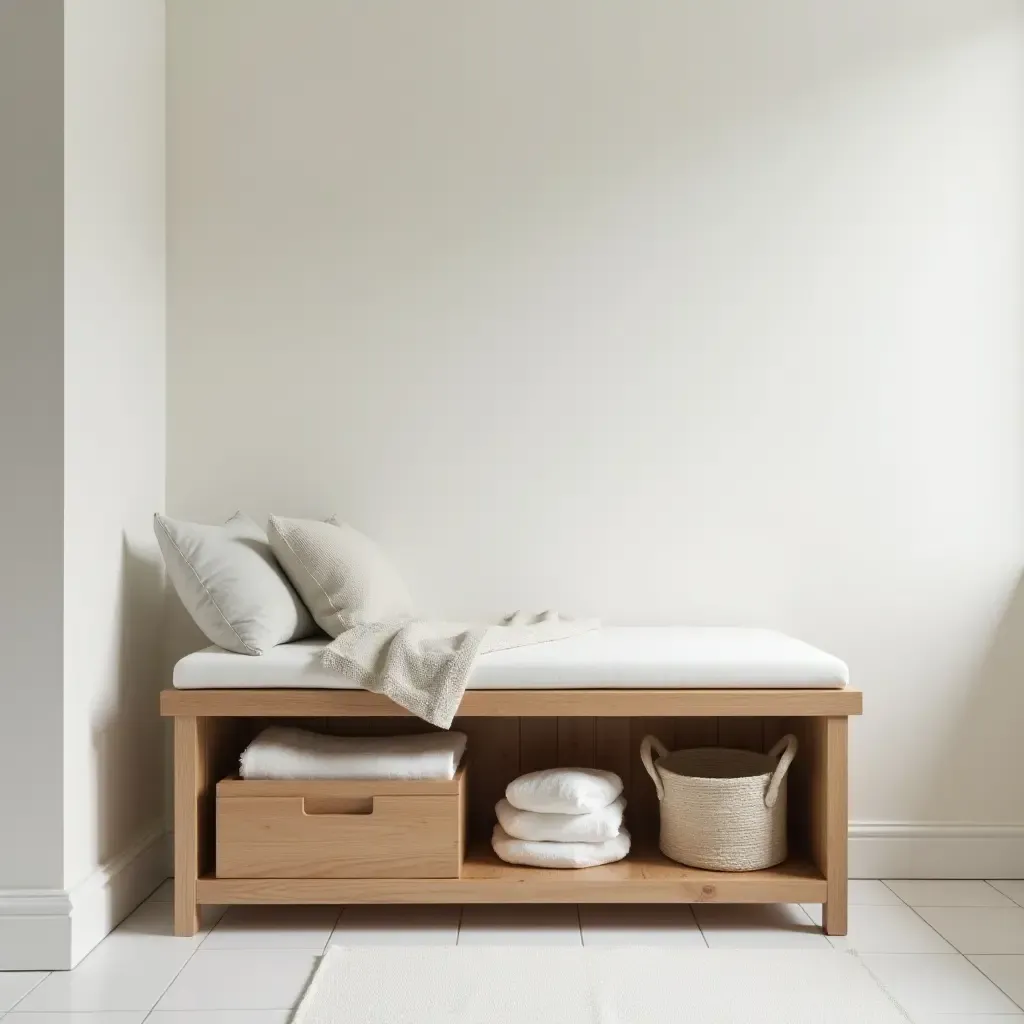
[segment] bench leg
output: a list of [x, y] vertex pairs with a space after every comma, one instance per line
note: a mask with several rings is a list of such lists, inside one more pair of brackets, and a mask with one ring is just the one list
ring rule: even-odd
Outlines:
[[200, 800], [205, 780], [205, 745], [202, 741], [200, 720], [193, 716], [178, 716], [174, 721], [174, 934], [180, 936], [193, 936], [199, 928], [199, 909], [197, 901], [197, 884], [199, 872], [200, 830]]
[[821, 862], [827, 882], [826, 902], [823, 908], [823, 928], [827, 935], [846, 936], [848, 927], [848, 719], [843, 716], [821, 720], [822, 766], [824, 770], [821, 791], [824, 802], [823, 814], [820, 819], [824, 832], [821, 838]]

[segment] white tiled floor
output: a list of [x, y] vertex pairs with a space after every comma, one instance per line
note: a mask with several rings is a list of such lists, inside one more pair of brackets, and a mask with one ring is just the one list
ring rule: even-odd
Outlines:
[[389, 905], [350, 906], [339, 918], [330, 939], [330, 944], [345, 945], [453, 945], [457, 943], [460, 929], [461, 908], [457, 906]]
[[204, 914], [204, 930], [192, 940], [171, 935], [171, 885], [164, 885], [72, 973], [0, 972], [0, 1022], [12, 1024], [284, 1024], [326, 944], [500, 944], [673, 945], [685, 957], [687, 948], [824, 948], [853, 949], [919, 1024], [1024, 1024], [1024, 882], [854, 881], [851, 885], [850, 936], [828, 941], [816, 926], [821, 908], [814, 906], [577, 906], [357, 907], [240, 908]]
[[693, 906], [694, 916], [709, 947], [718, 949], [737, 948], [780, 948], [807, 949], [828, 948], [828, 941], [799, 905], [776, 904], [772, 905], [742, 905], [704, 904]]
[[[869, 906], [851, 905], [848, 911], [848, 936], [828, 938], [836, 949], [852, 949], [862, 954], [877, 953], [955, 953], [955, 949], [925, 922], [914, 910], [907, 906]], [[803, 908], [816, 925], [821, 923], [821, 906], [809, 905]]]
[[585, 945], [669, 945], [675, 947], [705, 948], [706, 942], [690, 907], [685, 905], [582, 905], [578, 907], [582, 940]]
[[458, 943], [470, 945], [579, 945], [582, 940], [578, 908], [574, 905], [475, 905], [463, 907]]

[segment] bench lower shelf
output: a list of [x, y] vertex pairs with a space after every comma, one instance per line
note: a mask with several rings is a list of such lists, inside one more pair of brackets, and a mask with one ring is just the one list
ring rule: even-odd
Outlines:
[[[384, 698], [361, 691], [285, 690], [167, 691], [162, 695], [162, 713], [174, 719], [175, 834], [175, 933], [186, 937], [197, 933], [200, 904], [545, 903], [751, 903], [796, 902], [823, 904], [822, 926], [827, 935], [843, 935], [847, 932], [848, 717], [861, 712], [861, 695], [855, 691], [738, 690], [643, 690], [491, 691], [467, 694], [455, 723], [467, 733], [473, 762], [466, 819], [470, 851], [460, 878], [429, 879], [216, 878], [216, 786], [237, 769], [239, 754], [261, 728], [274, 721], [287, 721], [321, 731], [358, 735], [421, 732], [422, 726]], [[641, 737], [654, 733], [673, 749], [713, 744], [764, 751], [787, 732], [798, 736], [801, 749], [788, 778], [789, 838], [794, 857], [772, 870], [739, 874], [688, 869], [648, 851], [647, 836], [656, 830], [657, 800], [638, 753]], [[637, 843], [634, 854], [618, 865], [574, 871], [519, 868], [501, 863], [477, 845], [492, 833], [495, 805], [510, 779], [523, 772], [559, 764], [601, 768], [619, 773], [628, 794], [627, 821]]]
[[772, 869], [740, 873], [705, 871], [676, 864], [655, 851], [639, 851], [618, 864], [575, 870], [541, 869], [509, 865], [499, 861], [489, 849], [471, 852], [459, 878], [413, 879], [227, 879], [203, 876], [198, 880], [197, 899], [200, 904], [313, 904], [405, 903], [649, 903], [678, 902], [767, 903], [784, 902], [823, 903], [826, 898], [826, 880], [808, 860], [795, 857]]

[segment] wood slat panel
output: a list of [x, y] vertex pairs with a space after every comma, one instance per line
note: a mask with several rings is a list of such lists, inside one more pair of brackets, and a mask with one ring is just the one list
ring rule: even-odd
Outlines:
[[585, 768], [594, 766], [595, 744], [595, 720], [591, 717], [561, 717], [557, 720], [558, 742], [558, 767], [580, 767]]
[[762, 720], [763, 744], [763, 749], [767, 754], [774, 746], [788, 731], [788, 720], [776, 717], [767, 717]]
[[797, 737], [799, 749], [787, 777], [787, 816], [790, 853], [805, 856], [812, 855], [812, 821], [809, 809], [814, 773], [819, 770], [820, 753], [816, 739], [815, 721], [795, 718], [781, 721], [783, 734], [792, 733]]
[[520, 773], [526, 773], [558, 766], [558, 719], [551, 718], [519, 718], [520, 742]]
[[625, 792], [628, 801], [631, 787], [633, 760], [632, 741], [629, 718], [596, 718], [595, 723], [595, 767], [614, 772], [622, 778]]
[[383, 718], [367, 717], [351, 718], [343, 717], [321, 719], [325, 731], [338, 735], [365, 736], [393, 736], [412, 735], [440, 731], [434, 726], [418, 718], [412, 717], [401, 718], [387, 717]]
[[671, 749], [689, 749], [698, 747], [715, 746], [719, 743], [720, 720], [716, 718], [685, 718], [681, 717], [675, 719], [673, 734], [673, 741], [670, 745]]
[[761, 718], [738, 717], [719, 719], [718, 734], [718, 746], [736, 748], [760, 752], [763, 748], [763, 726]]
[[656, 841], [660, 825], [659, 805], [654, 783], [643, 765], [640, 755], [641, 742], [644, 736], [650, 734], [657, 736], [671, 750], [674, 740], [675, 721], [671, 718], [656, 717], [630, 718], [631, 754], [631, 779], [626, 816], [627, 824], [635, 840], [643, 844]]
[[456, 718], [453, 728], [463, 731], [468, 735], [468, 799], [470, 835], [479, 840], [489, 840], [496, 819], [494, 806], [503, 795], [509, 782], [520, 774], [520, 723], [518, 718]]

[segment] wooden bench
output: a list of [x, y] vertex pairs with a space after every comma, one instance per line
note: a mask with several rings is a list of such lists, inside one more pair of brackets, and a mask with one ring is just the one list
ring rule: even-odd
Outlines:
[[[202, 904], [517, 903], [760, 903], [791, 902], [824, 904], [823, 927], [828, 935], [845, 935], [847, 928], [848, 717], [862, 713], [862, 692], [848, 689], [721, 689], [482, 690], [466, 692], [454, 727], [469, 734], [469, 848], [459, 878], [216, 878], [214, 871], [216, 782], [235, 773], [239, 752], [269, 721], [287, 719], [294, 724], [358, 735], [423, 731], [429, 727], [386, 698], [361, 690], [164, 690], [160, 714], [174, 719], [175, 881], [174, 918], [176, 935], [194, 935]], [[684, 867], [657, 853], [657, 803], [653, 787], [638, 758], [641, 737], [653, 732], [671, 749], [709, 745], [735, 746], [766, 751], [788, 731], [797, 735], [801, 748], [789, 777], [790, 858], [775, 868], [747, 873], [720, 873]], [[635, 841], [628, 859], [609, 866], [570, 871], [516, 867], [499, 862], [488, 846], [495, 805], [508, 781], [525, 771], [562, 765], [607, 767], [623, 776], [628, 797], [627, 820]]]

